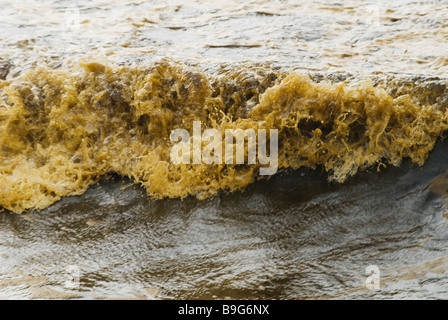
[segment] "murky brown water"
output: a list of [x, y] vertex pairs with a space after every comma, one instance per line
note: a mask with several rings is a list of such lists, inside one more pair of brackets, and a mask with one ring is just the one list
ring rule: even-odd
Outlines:
[[[59, 298], [212, 299], [421, 298], [448, 298], [448, 210], [445, 199], [448, 193], [448, 144], [439, 142], [422, 167], [410, 161], [421, 162], [445, 129], [448, 101], [447, 80], [448, 1], [411, 2], [361, 1], [290, 1], [140, 1], [79, 1], [74, 4], [64, 1], [26, 1], [18, 3], [2, 0], [0, 58], [1, 98], [5, 101], [0, 118], [2, 140], [0, 205], [10, 208], [46, 207], [59, 197], [87, 190], [84, 194], [64, 198], [40, 212], [0, 213], [0, 299]], [[73, 158], [70, 139], [51, 140], [50, 131], [36, 144], [36, 131], [26, 148], [20, 147], [32, 126], [52, 129], [55, 121], [68, 121], [78, 132], [74, 139], [90, 137], [93, 131], [69, 119], [98, 116], [108, 108], [108, 97], [98, 106], [74, 109], [59, 118], [53, 113], [26, 113], [37, 105], [54, 108], [79, 84], [90, 89], [92, 98], [106, 92], [124, 95], [134, 84], [130, 79], [162, 57], [182, 66], [170, 73], [179, 84], [196, 83], [188, 68], [204, 74], [212, 89], [222, 88], [223, 111], [237, 118], [255, 122], [269, 114], [276, 121], [291, 121], [296, 118], [285, 115], [285, 104], [275, 103], [285, 96], [302, 106], [302, 97], [314, 97], [307, 113], [312, 121], [297, 125], [306, 131], [310, 128], [350, 143], [346, 150], [323, 136], [321, 143], [345, 160], [330, 169], [346, 173], [362, 167], [360, 159], [376, 162], [381, 156], [389, 161], [387, 168], [372, 165], [341, 184], [328, 181], [326, 170], [335, 158], [323, 156], [312, 138], [282, 131], [282, 145], [297, 145], [301, 155], [307, 152], [308, 161], [283, 158], [283, 167], [277, 175], [251, 184], [244, 190], [226, 194], [224, 183], [214, 187], [219, 194], [206, 199], [148, 199], [164, 188], [151, 189], [156, 180], [170, 188], [170, 180], [157, 179], [122, 164], [133, 137], [121, 136], [121, 155], [114, 160], [109, 149], [104, 157]], [[333, 126], [333, 120], [311, 112], [333, 101], [332, 110], [366, 111], [370, 116], [360, 116], [345, 141], [344, 120]], [[314, 80], [348, 81], [349, 87], [345, 92], [337, 86], [322, 86], [286, 76], [290, 70], [311, 75]], [[101, 132], [139, 124], [132, 119], [111, 114]], [[367, 266], [374, 265], [380, 269], [380, 289], [369, 291], [365, 286]], [[78, 185], [68, 179], [75, 162], [86, 177], [95, 172], [99, 175]], [[98, 66], [89, 62], [106, 60], [123, 69], [98, 74]], [[386, 130], [375, 149], [368, 147], [373, 135], [369, 131]], [[23, 106], [25, 111], [12, 120], [8, 105]], [[157, 126], [148, 135], [137, 135], [137, 142], [153, 142]], [[89, 106], [90, 95], [77, 93], [78, 106]], [[25, 72], [40, 65], [56, 69], [29, 75]], [[93, 75], [76, 68], [83, 57]], [[112, 86], [118, 73], [124, 80], [124, 88]], [[142, 188], [115, 173], [139, 179]], [[40, 168], [36, 154], [46, 154], [48, 158]], [[172, 121], [187, 119], [181, 108]], [[79, 282], [71, 280], [73, 267], [79, 272]], [[278, 84], [267, 76], [274, 72], [280, 77]], [[125, 109], [137, 101], [123, 98]], [[214, 177], [215, 170], [195, 174]], [[103, 143], [108, 138], [100, 133], [95, 139]], [[28, 186], [35, 198], [29, 194], [17, 186]], [[250, 80], [255, 72], [257, 79], [267, 78], [254, 84]], [[372, 77], [374, 88], [361, 81]], [[323, 129], [313, 128], [317, 120], [322, 121]], [[217, 95], [206, 90], [197, 97]], [[41, 199], [52, 190], [50, 202]], [[32, 89], [34, 99], [29, 99], [27, 88]], [[311, 144], [301, 149], [297, 141]], [[70, 192], [56, 188], [63, 183]], [[44, 142], [54, 143], [55, 149], [48, 148]], [[168, 123], [167, 128], [175, 128], [178, 123]], [[113, 172], [108, 181], [103, 174]], [[38, 180], [53, 175], [54, 180]], [[36, 182], [48, 189], [35, 188]], [[87, 189], [98, 178], [100, 183]], [[29, 116], [34, 122], [21, 121]], [[239, 101], [242, 92], [248, 98]], [[106, 159], [102, 168], [98, 159]]]
[[[128, 185], [128, 181], [116, 180], [91, 189], [81, 197], [66, 198], [42, 212], [23, 215], [2, 213], [0, 226], [1, 272], [1, 298], [60, 297], [59, 292], [84, 298], [149, 298], [148, 288], [159, 288], [159, 298], [263, 298], [267, 299], [342, 298], [447, 298], [447, 251], [448, 223], [446, 201], [430, 189], [433, 179], [448, 169], [447, 160], [448, 145], [444, 144], [437, 147], [432, 157], [423, 168], [408, 164], [382, 172], [363, 174], [342, 185], [329, 184], [324, 176], [308, 171], [286, 172], [272, 179], [250, 186], [248, 190], [200, 201], [193, 198], [182, 200], [148, 200], [143, 190], [135, 187], [121, 188]], [[371, 264], [380, 268], [380, 289], [372, 291], [365, 289], [366, 269]], [[71, 279], [67, 267], [77, 265], [80, 271], [80, 287], [75, 290], [65, 288], [65, 282]], [[43, 289], [51, 289], [57, 292], [43, 293]]]

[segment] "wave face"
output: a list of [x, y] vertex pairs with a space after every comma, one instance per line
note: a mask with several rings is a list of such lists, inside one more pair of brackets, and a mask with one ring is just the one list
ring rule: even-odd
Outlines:
[[69, 70], [40, 67], [32, 69], [11, 80], [0, 80], [0, 207], [18, 213], [28, 209], [43, 209], [65, 196], [82, 194], [93, 184], [113, 173], [130, 178], [145, 188], [149, 196], [156, 198], [182, 198], [192, 195], [203, 198], [215, 195], [220, 190], [241, 190], [257, 179], [260, 165], [200, 164], [173, 164], [170, 160], [171, 141], [170, 132], [181, 127], [192, 133], [193, 121], [201, 121], [202, 129], [215, 128], [223, 132], [227, 129], [278, 129], [278, 168], [324, 168], [330, 180], [342, 182], [360, 170], [398, 164], [407, 157], [421, 166], [436, 143], [448, 128], [446, 82], [437, 78], [421, 82], [417, 79], [402, 80], [389, 77], [381, 77], [356, 81], [331, 82], [315, 76], [279, 70], [260, 65], [223, 67], [210, 73], [167, 59], [149, 65], [121, 66], [107, 62], [82, 60]]

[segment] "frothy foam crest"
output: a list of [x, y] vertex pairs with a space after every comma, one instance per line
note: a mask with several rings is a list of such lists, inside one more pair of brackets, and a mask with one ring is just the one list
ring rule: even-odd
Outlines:
[[[390, 88], [382, 88], [367, 80], [350, 87], [345, 83], [315, 82], [308, 76], [300, 73], [281, 71], [259, 66], [237, 66], [207, 74], [196, 68], [164, 59], [151, 65], [120, 66], [102, 62], [82, 60], [70, 70], [57, 70], [41, 67], [30, 70], [16, 78], [0, 82], [0, 207], [19, 213], [27, 209], [43, 209], [65, 196], [82, 194], [91, 185], [111, 173], [129, 177], [145, 188], [149, 196], [156, 198], [181, 198], [192, 195], [202, 198], [212, 196], [221, 190], [241, 190], [258, 178], [260, 164], [197, 164], [171, 163], [170, 151], [173, 146], [170, 135], [174, 129], [183, 128], [192, 134], [194, 120], [202, 122], [204, 129], [213, 128], [223, 132], [228, 129], [278, 130], [278, 167], [296, 169], [302, 167], [312, 168], [323, 167], [328, 173], [329, 179], [341, 182], [363, 169], [391, 164], [398, 165], [405, 157], [421, 165], [448, 126], [446, 107], [438, 98], [434, 101], [413, 96], [411, 91], [404, 90], [402, 83], [389, 82]], [[414, 95], [425, 96], [428, 92], [415, 90]]]

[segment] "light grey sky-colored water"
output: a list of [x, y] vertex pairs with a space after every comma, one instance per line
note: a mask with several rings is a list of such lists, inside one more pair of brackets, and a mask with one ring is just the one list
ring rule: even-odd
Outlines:
[[444, 76], [448, 70], [448, 25], [446, 20], [448, 1], [238, 1], [53, 1], [26, 0], [21, 2], [1, 0], [2, 9], [0, 24], [1, 36], [0, 57], [14, 60], [18, 70], [41, 63], [48, 63], [55, 66], [86, 55], [97, 54], [106, 56], [111, 60], [132, 63], [153, 59], [157, 57], [167, 57], [204, 66], [227, 62], [246, 61], [272, 62], [284, 66], [330, 72], [353, 72], [369, 74], [375, 72], [405, 73]]

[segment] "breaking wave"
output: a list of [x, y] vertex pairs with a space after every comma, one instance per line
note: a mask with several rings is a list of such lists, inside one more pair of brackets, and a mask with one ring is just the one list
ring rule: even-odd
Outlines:
[[0, 80], [0, 207], [18, 213], [28, 209], [43, 209], [65, 196], [82, 194], [91, 185], [113, 173], [128, 177], [145, 188], [149, 196], [155, 198], [181, 198], [192, 195], [202, 198], [212, 196], [221, 190], [235, 191], [243, 189], [258, 178], [259, 164], [173, 164], [170, 160], [170, 132], [181, 127], [192, 132], [193, 121], [201, 121], [203, 128], [228, 129], [278, 129], [278, 168], [324, 168], [330, 180], [342, 182], [359, 171], [389, 165], [398, 166], [405, 157], [420, 165], [424, 163], [436, 142], [448, 128], [448, 93], [446, 80], [409, 78], [404, 80], [388, 76], [376, 76], [369, 79], [342, 79], [347, 81], [329, 81], [319, 76], [258, 65], [224, 66], [210, 73], [165, 58], [150, 65], [124, 66], [105, 61], [82, 60], [70, 69], [55, 69], [40, 67], [29, 70], [14, 79]]

